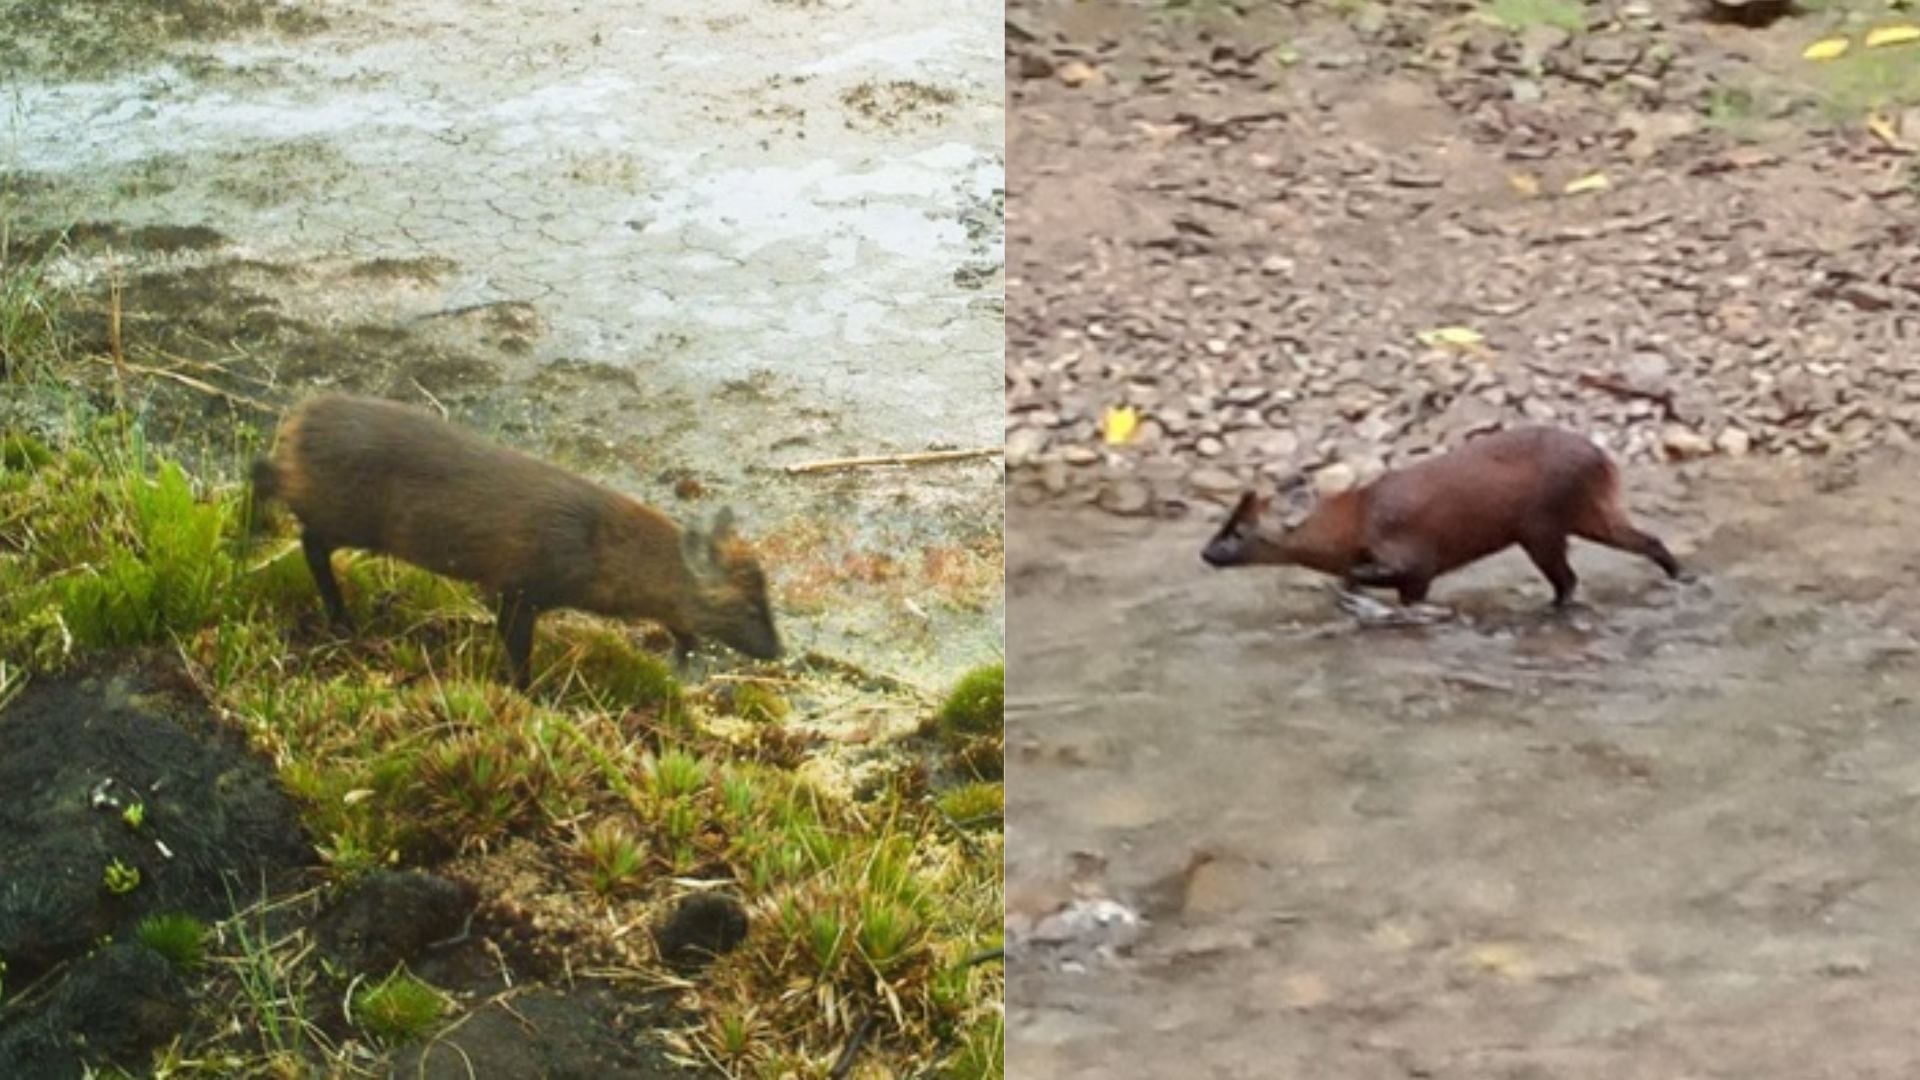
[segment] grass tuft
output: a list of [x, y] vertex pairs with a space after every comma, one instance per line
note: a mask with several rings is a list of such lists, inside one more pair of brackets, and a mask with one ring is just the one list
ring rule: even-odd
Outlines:
[[941, 794], [937, 800], [941, 810], [957, 823], [969, 826], [997, 821], [1004, 812], [1004, 786], [998, 782], [975, 782], [962, 785]]
[[139, 940], [146, 946], [164, 957], [183, 973], [197, 970], [204, 960], [208, 929], [205, 924], [190, 915], [175, 913], [150, 916], [139, 922], [137, 933]]
[[24, 380], [45, 375], [59, 357], [65, 344], [60, 315], [67, 297], [64, 291], [55, 287], [49, 278], [50, 265], [66, 251], [64, 239], [24, 259], [0, 226], [0, 379]]
[[615, 820], [606, 820], [597, 824], [577, 842], [576, 851], [586, 867], [588, 885], [597, 896], [610, 897], [627, 890], [640, 880], [646, 861], [645, 848], [634, 832], [623, 823]]

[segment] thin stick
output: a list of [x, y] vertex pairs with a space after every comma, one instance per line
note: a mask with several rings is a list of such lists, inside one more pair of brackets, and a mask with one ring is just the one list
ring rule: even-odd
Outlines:
[[885, 465], [913, 465], [946, 462], [987, 457], [1003, 453], [1003, 447], [982, 447], [970, 449], [935, 451], [916, 453], [864, 456], [821, 460], [785, 466], [785, 472], [792, 475]]
[[98, 362], [134, 373], [169, 379], [193, 389], [268, 413], [281, 413], [280, 408], [240, 394], [225, 390], [192, 376], [169, 370], [124, 362], [117, 364], [110, 358], [95, 358]]
[[830, 1080], [842, 1080], [850, 1074], [866, 1041], [875, 1025], [875, 1018], [871, 1015], [866, 1015], [859, 1023], [838, 1059], [828, 1073]]
[[1618, 397], [1648, 401], [1660, 407], [1663, 420], [1674, 420], [1678, 418], [1672, 391], [1652, 391], [1639, 388], [1613, 377], [1584, 371], [1575, 377], [1579, 385], [1604, 391]]
[[962, 970], [979, 964], [996, 960], [1004, 960], [1004, 946], [976, 953], [964, 959], [956, 966], [956, 970]]
[[409, 381], [439, 412], [443, 420], [450, 419], [449, 411], [443, 403], [430, 391], [415, 378], [410, 377]]
[[123, 349], [122, 330], [122, 289], [119, 277], [116, 272], [110, 286], [110, 302], [108, 334], [110, 355], [116, 374], [116, 401], [123, 409], [126, 395], [127, 366]]

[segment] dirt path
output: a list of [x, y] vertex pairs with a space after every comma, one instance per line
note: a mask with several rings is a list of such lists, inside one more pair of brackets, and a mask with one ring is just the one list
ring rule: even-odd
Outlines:
[[[184, 0], [105, 5], [3, 0], [0, 20], [23, 31], [0, 47], [0, 228], [12, 231], [14, 258], [78, 222], [54, 275], [92, 295], [98, 312], [72, 329], [104, 349], [108, 281], [122, 282], [126, 339], [134, 360], [275, 405], [313, 387], [345, 388], [434, 405], [687, 515], [735, 503], [783, 564], [795, 639], [934, 685], [998, 653], [1001, 477], [993, 461], [788, 478], [782, 465], [850, 455], [992, 445], [1000, 439], [1003, 88], [992, 59], [997, 4], [672, 3], [619, 12], [524, 3], [210, 5]], [[158, 428], [205, 440], [206, 396], [164, 379], [145, 380]], [[272, 422], [244, 404], [222, 421]]]
[[1015, 514], [1011, 610], [1009, 922], [1016, 932], [1080, 887], [1146, 910], [1151, 924], [1126, 957], [1069, 965], [1036, 946], [1013, 968], [1009, 1061], [1018, 1076], [1900, 1077], [1920, 1066], [1908, 1016], [1920, 999], [1920, 875], [1916, 875], [1920, 618], [1910, 574], [1920, 511], [1906, 461], [1869, 470], [1859, 485], [1750, 467], [1674, 483], [1685, 512], [1658, 514], [1657, 480], [1635, 483], [1652, 521], [1705, 576], [1697, 587], [1670, 587], [1633, 560], [1591, 547], [1574, 553], [1593, 609], [1567, 624], [1541, 615], [1546, 589], [1520, 555], [1507, 555], [1436, 590], [1465, 621], [1421, 630], [1356, 631], [1306, 574], [1209, 571], [1196, 556], [1206, 530], [1053, 512]]

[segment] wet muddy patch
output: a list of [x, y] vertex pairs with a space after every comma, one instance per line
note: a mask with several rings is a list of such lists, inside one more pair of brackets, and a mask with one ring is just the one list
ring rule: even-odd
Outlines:
[[[1630, 472], [1629, 495], [1701, 580], [1671, 587], [1631, 559], [1576, 544], [1586, 609], [1563, 617], [1545, 612], [1545, 586], [1524, 558], [1504, 556], [1435, 584], [1450, 621], [1385, 630], [1353, 624], [1310, 571], [1212, 572], [1196, 556], [1213, 521], [1125, 523], [1089, 511], [1015, 516], [1008, 711], [1014, 821], [1047, 820], [1047, 830], [1017, 831], [1009, 855], [1009, 937], [1016, 937], [1012, 1059], [1039, 1077], [1129, 1064], [1152, 1072], [1198, 1061], [1228, 1073], [1474, 1076], [1505, 1068], [1583, 1077], [1682, 1070], [1708, 1055], [1757, 1077], [1912, 1061], [1903, 1026], [1865, 1002], [1914, 999], [1905, 978], [1920, 882], [1894, 853], [1913, 845], [1912, 762], [1920, 751], [1920, 633], [1903, 537], [1920, 519], [1901, 461], [1879, 462], [1842, 481], [1827, 470], [1745, 462], [1677, 473]], [[1846, 1022], [1852, 1035], [1815, 1053], [1728, 1043], [1727, 1031]]]

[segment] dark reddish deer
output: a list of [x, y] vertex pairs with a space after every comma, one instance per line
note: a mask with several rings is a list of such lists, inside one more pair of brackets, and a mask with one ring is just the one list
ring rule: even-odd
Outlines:
[[272, 457], [255, 462], [253, 478], [256, 495], [284, 500], [301, 523], [304, 552], [331, 621], [344, 631], [349, 619], [330, 561], [333, 550], [349, 546], [392, 556], [440, 574], [478, 584], [491, 592], [515, 685], [527, 687], [534, 622], [542, 611], [561, 608], [658, 622], [671, 632], [681, 659], [705, 636], [759, 659], [773, 659], [782, 653], [768, 603], [765, 578], [751, 550], [735, 533], [730, 512], [722, 509], [709, 530], [686, 529], [639, 502], [527, 455], [491, 443], [418, 410], [386, 401], [325, 395], [300, 404], [282, 421]]
[[[1435, 578], [1518, 544], [1553, 586], [1556, 608], [1571, 602], [1578, 578], [1567, 562], [1568, 538], [1574, 536], [1651, 559], [1671, 578], [1684, 579], [1682, 568], [1660, 540], [1634, 527], [1621, 504], [1619, 470], [1601, 449], [1576, 433], [1530, 425], [1473, 438], [1456, 449], [1389, 472], [1367, 484], [1323, 498], [1296, 524], [1275, 520], [1269, 498], [1251, 493], [1243, 495], [1230, 518], [1204, 549], [1202, 558], [1211, 566], [1298, 565], [1339, 577], [1350, 587], [1394, 588], [1405, 605], [1424, 601]], [[1298, 483], [1287, 491], [1289, 500], [1302, 494]]]

